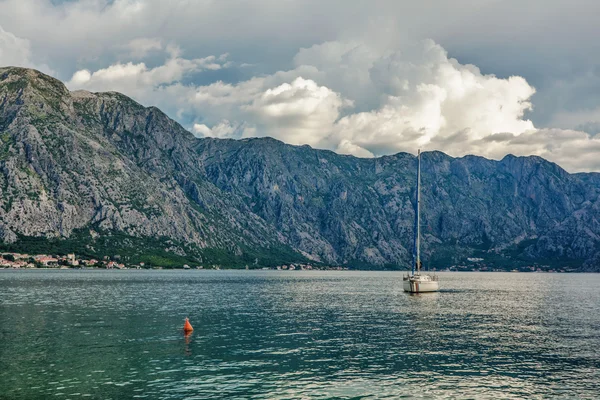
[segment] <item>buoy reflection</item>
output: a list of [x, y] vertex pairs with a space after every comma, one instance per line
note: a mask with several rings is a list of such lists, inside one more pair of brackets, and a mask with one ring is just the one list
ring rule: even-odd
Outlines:
[[193, 332], [191, 331], [184, 332], [184, 342], [185, 346], [184, 348], [184, 352], [186, 356], [191, 356], [192, 354], [190, 345]]

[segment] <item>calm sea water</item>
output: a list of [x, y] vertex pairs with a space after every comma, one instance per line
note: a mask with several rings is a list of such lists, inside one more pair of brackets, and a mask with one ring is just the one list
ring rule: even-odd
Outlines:
[[[402, 292], [401, 273], [380, 272], [184, 271], [1, 271], [0, 276], [0, 397], [11, 399], [112, 398], [193, 399], [224, 398], [533, 398], [538, 397], [599, 398], [600, 389], [600, 274], [441, 273], [442, 291], [434, 294], [409, 295]], [[186, 338], [181, 329], [187, 315], [196, 330]]]

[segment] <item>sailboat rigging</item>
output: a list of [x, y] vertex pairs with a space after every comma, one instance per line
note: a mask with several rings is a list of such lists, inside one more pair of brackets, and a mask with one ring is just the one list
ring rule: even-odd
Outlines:
[[403, 276], [403, 291], [412, 293], [435, 292], [439, 290], [439, 280], [437, 275], [421, 274], [422, 265], [420, 249], [421, 233], [420, 219], [421, 203], [420, 187], [421, 181], [421, 153], [419, 148], [418, 153], [417, 180], [416, 189], [415, 224], [414, 253], [414, 261], [411, 269], [411, 273]]

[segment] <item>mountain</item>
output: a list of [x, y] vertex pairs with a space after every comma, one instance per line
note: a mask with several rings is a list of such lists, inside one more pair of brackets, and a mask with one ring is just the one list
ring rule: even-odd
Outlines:
[[[291, 146], [270, 138], [235, 140], [198, 139], [155, 107], [146, 108], [120, 93], [69, 92], [61, 82], [34, 70], [3, 67], [0, 71], [0, 242], [4, 250], [60, 252], [72, 251], [91, 256], [116, 255], [153, 264], [172, 265], [185, 262], [259, 266], [307, 260], [356, 268], [405, 268], [411, 263], [416, 157], [404, 153], [372, 159], [362, 159], [304, 146]], [[508, 156], [498, 162], [475, 156], [453, 158], [440, 152], [426, 152], [422, 157], [424, 255], [430, 264], [440, 267], [468, 263], [467, 257], [483, 258], [485, 263], [506, 268], [535, 263], [584, 270], [600, 270], [600, 174], [569, 174], [558, 166], [541, 158]]]

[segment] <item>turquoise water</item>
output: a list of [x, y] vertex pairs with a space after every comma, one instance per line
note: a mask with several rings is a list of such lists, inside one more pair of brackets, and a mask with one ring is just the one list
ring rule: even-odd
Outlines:
[[[0, 398], [16, 399], [141, 398], [157, 399], [260, 398], [525, 398], [546, 397], [597, 398], [600, 392], [600, 274], [441, 273], [441, 293], [409, 295], [402, 292], [401, 273], [382, 272], [234, 271], [28, 271], [0, 270]], [[187, 338], [180, 329], [187, 315], [196, 330]]]

